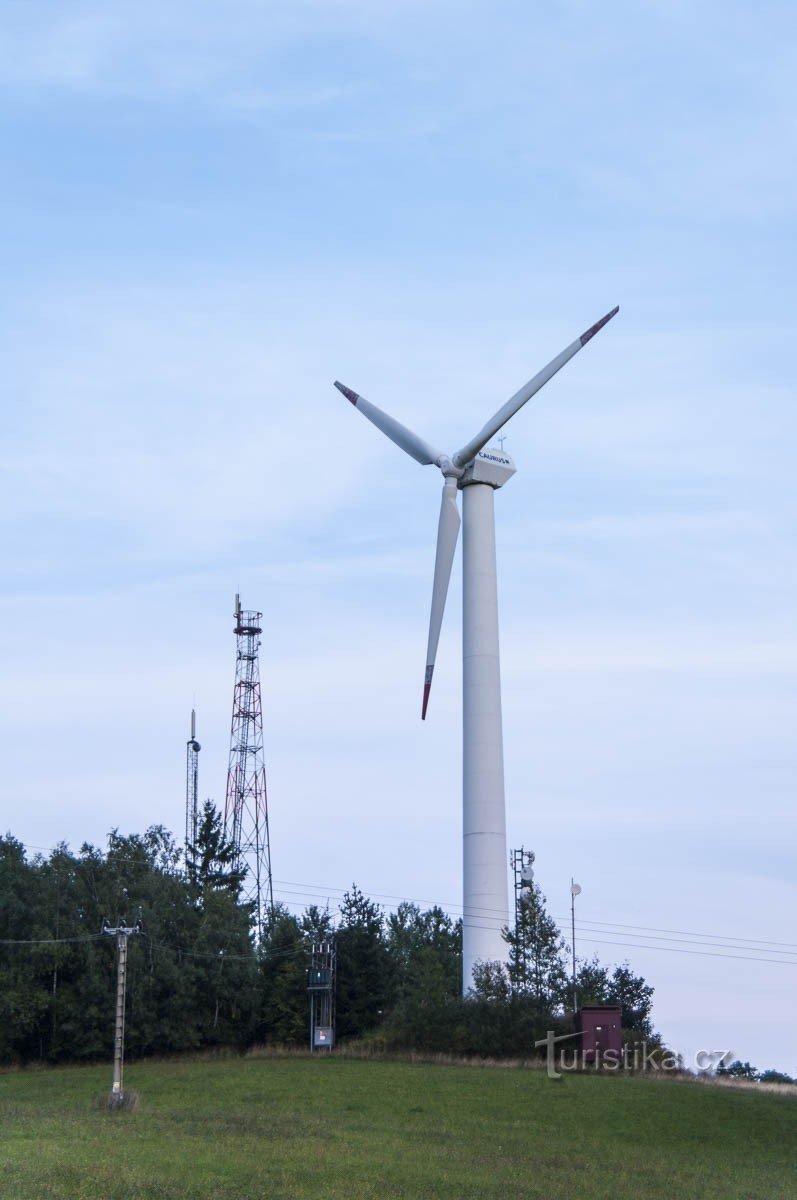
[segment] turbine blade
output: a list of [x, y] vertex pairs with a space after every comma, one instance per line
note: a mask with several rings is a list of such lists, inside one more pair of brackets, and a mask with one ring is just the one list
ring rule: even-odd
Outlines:
[[421, 718], [425, 720], [450, 577], [461, 522], [457, 502], [457, 481], [447, 477], [443, 491], [440, 511], [431, 609]]
[[406, 427], [358, 394], [336, 380], [334, 385], [359, 411], [391, 440], [422, 465], [436, 464], [444, 455]]
[[456, 466], [463, 467], [472, 460], [475, 456], [513, 415], [533, 396], [605, 325], [619, 312], [619, 305], [605, 315], [565, 349], [516, 393], [498, 410], [477, 435], [452, 457]]

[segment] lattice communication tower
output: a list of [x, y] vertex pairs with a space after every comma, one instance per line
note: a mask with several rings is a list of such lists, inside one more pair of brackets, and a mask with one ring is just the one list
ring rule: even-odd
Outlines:
[[[535, 859], [534, 852], [521, 847], [510, 852], [510, 863], [513, 872], [515, 907], [515, 931], [518, 932], [522, 918], [524, 903], [527, 903], [532, 893], [534, 882], [533, 866]], [[523, 939], [518, 942], [518, 974], [517, 985], [522, 991], [528, 979], [528, 949]]]
[[236, 593], [234, 615], [237, 652], [224, 823], [226, 837], [233, 843], [236, 853], [235, 866], [247, 871], [242, 890], [242, 899], [251, 904], [258, 937], [260, 937], [272, 914], [273, 904], [265, 765], [263, 746], [263, 726], [259, 658], [262, 613], [241, 608], [240, 599]]

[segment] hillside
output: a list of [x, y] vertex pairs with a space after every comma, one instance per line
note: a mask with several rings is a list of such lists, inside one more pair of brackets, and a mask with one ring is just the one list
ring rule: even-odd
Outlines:
[[689, 1197], [775, 1200], [797, 1197], [797, 1100], [792, 1096], [638, 1078], [568, 1077], [558, 1084], [530, 1070], [335, 1059], [249, 1057], [203, 1062], [140, 1063], [128, 1067], [125, 1083], [141, 1097], [138, 1112], [109, 1114], [92, 1105], [109, 1084], [109, 1068], [96, 1066], [0, 1075], [0, 1146], [2, 1150], [2, 1195], [19, 1200], [116, 1200], [136, 1198], [317, 1200], [399, 1197], [487, 1200], [526, 1197], [568, 1200], [676, 1200]]

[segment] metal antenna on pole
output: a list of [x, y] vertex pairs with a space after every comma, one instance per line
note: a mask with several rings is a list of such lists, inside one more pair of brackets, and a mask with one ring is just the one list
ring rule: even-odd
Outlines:
[[[534, 879], [533, 867], [535, 856], [533, 851], [526, 851], [523, 846], [510, 852], [510, 864], [513, 870], [515, 902], [515, 932], [518, 936], [521, 931], [521, 924], [524, 908], [532, 894]], [[528, 983], [528, 948], [525, 938], [517, 937], [517, 974], [516, 989], [522, 993]]]
[[123, 1077], [125, 1022], [126, 980], [128, 938], [141, 932], [140, 921], [136, 926], [128, 927], [123, 923], [114, 928], [109, 927], [106, 919], [101, 933], [116, 937], [117, 963], [117, 990], [115, 1022], [113, 1080], [110, 1101], [112, 1106], [117, 1107], [124, 1102]]
[[575, 883], [571, 876], [571, 914], [572, 936], [572, 979], [573, 1001], [573, 1011], [575, 1014], [578, 1008], [576, 985], [576, 959], [575, 936], [575, 897], [581, 893], [582, 889], [580, 885]]
[[193, 707], [191, 712], [190, 735], [186, 747], [186, 806], [185, 829], [185, 849], [186, 865], [188, 865], [189, 856], [197, 837], [198, 805], [198, 755], [201, 748], [200, 744], [196, 739], [196, 716], [195, 711]]

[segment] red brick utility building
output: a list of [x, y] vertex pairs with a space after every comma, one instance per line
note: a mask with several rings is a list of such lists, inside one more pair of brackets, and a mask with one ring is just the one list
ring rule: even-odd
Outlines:
[[575, 1015], [575, 1030], [582, 1035], [580, 1049], [584, 1063], [594, 1063], [598, 1060], [603, 1059], [607, 1051], [611, 1051], [610, 1059], [619, 1063], [622, 1050], [621, 1010], [619, 1006], [597, 1005], [585, 1005]]

